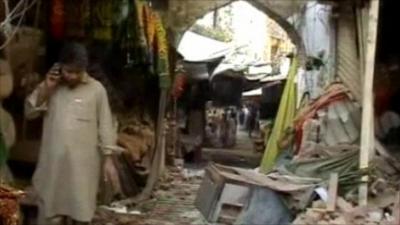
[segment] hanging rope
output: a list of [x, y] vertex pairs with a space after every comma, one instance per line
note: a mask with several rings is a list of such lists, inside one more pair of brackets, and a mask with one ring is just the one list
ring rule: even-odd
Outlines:
[[[36, 4], [38, 0], [20, 0], [12, 10], [10, 11], [8, 0], [3, 0], [3, 2], [5, 10], [5, 16], [4, 20], [0, 23], [0, 31], [4, 33], [6, 37], [4, 43], [0, 46], [0, 50], [4, 49], [10, 42], [14, 37], [18, 31], [20, 26], [21, 26], [22, 22], [27, 11], [31, 8]], [[17, 19], [18, 19], [18, 21], [15, 27], [12, 26], [12, 22]]]

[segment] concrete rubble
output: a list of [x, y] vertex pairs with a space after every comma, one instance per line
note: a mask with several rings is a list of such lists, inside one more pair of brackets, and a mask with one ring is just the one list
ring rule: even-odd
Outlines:
[[[347, 88], [340, 84], [333, 84], [325, 90], [323, 95], [303, 108], [298, 114], [294, 124], [294, 138], [282, 154], [289, 155], [289, 160], [278, 162], [272, 172], [265, 174], [260, 173], [256, 170], [225, 166], [213, 164], [206, 168], [206, 173], [198, 193], [196, 205], [209, 222], [226, 222], [230, 224], [272, 223], [302, 225], [307, 224], [397, 224], [400, 219], [400, 213], [399, 170], [400, 162], [377, 141], [376, 152], [371, 158], [371, 166], [365, 170], [359, 170], [359, 157], [360, 149], [358, 145], [360, 133], [357, 128], [360, 124], [361, 113], [360, 106], [349, 97]], [[362, 176], [368, 176], [368, 205], [359, 205], [358, 186], [363, 183]], [[228, 190], [230, 185], [244, 188], [240, 195], [237, 188]], [[236, 211], [228, 210], [226, 206], [236, 206]], [[233, 202], [239, 195], [244, 196], [239, 201]], [[258, 191], [257, 201], [251, 200]], [[225, 198], [226, 192], [230, 192], [231, 198]], [[259, 205], [261, 196], [267, 196]], [[228, 213], [230, 220], [225, 220]], [[275, 194], [265, 194], [271, 192]]]

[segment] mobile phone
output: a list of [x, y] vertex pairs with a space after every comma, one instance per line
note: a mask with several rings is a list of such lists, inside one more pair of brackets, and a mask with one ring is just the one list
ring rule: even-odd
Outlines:
[[60, 63], [56, 63], [52, 66], [51, 71], [52, 75], [56, 76], [60, 76], [62, 75], [61, 70], [61, 65]]

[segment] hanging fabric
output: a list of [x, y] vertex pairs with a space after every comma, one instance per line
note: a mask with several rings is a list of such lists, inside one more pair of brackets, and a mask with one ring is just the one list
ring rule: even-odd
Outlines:
[[51, 27], [51, 34], [53, 38], [57, 39], [61, 39], [64, 37], [65, 19], [65, 15], [64, 0], [52, 0], [51, 5], [50, 19]]
[[149, 49], [148, 44], [146, 40], [145, 27], [142, 13], [142, 8], [144, 3], [140, 0], [135, 0], [134, 3], [134, 7], [136, 19], [136, 39], [137, 49], [138, 49], [140, 53], [142, 58], [141, 57], [142, 62], [147, 63], [149, 62]]
[[84, 38], [85, 36], [85, 30], [89, 22], [90, 14], [90, 1], [88, 0], [69, 0], [65, 2], [65, 14], [67, 15], [65, 18], [65, 35], [70, 38]]
[[[143, 4], [142, 9], [142, 14], [144, 26], [144, 30], [148, 51], [148, 57], [149, 63], [150, 65], [154, 65], [154, 45], [155, 37], [154, 39], [155, 33], [155, 19], [154, 14], [151, 9], [147, 4]], [[153, 74], [154, 72], [154, 67], [149, 68]]]
[[156, 73], [159, 75], [159, 84], [160, 88], [164, 88], [166, 89], [170, 87], [171, 83], [171, 82], [169, 74], [169, 58], [168, 45], [167, 34], [165, 29], [159, 16], [158, 14], [154, 15], [155, 25], [155, 37], [154, 44], [158, 47], [154, 48], [154, 53], [155, 57], [154, 64]]
[[155, 13], [152, 10], [148, 5], [149, 4], [142, 4], [142, 13], [145, 32], [145, 34], [147, 42], [147, 46], [150, 48], [154, 45], [151, 43], [153, 43], [155, 31], [155, 16], [154, 18]]
[[92, 34], [94, 39], [97, 40], [102, 41], [106, 41], [108, 42], [112, 40], [113, 36], [113, 2], [108, 0], [93, 0], [92, 3], [91, 11], [92, 27]]
[[295, 116], [296, 108], [296, 87], [295, 80], [298, 69], [298, 61], [296, 57], [292, 62], [283, 94], [281, 98], [280, 104], [274, 125], [271, 135], [269, 137], [268, 141], [261, 164], [260, 169], [263, 173], [267, 173], [271, 171], [275, 165], [275, 161], [281, 149], [279, 148], [278, 144], [286, 130], [292, 125]]
[[141, 10], [138, 14], [140, 19], [139, 22], [140, 26], [143, 27], [145, 42], [147, 46], [148, 51], [148, 61], [150, 65], [150, 72], [158, 75], [160, 88], [169, 88], [171, 81], [169, 74], [169, 59], [168, 44], [167, 33], [165, 29], [159, 14], [151, 9], [148, 4], [147, 4], [139, 0], [137, 2], [137, 7]]
[[125, 53], [127, 60], [127, 64], [137, 65], [140, 64], [145, 65], [148, 61], [148, 53], [146, 40], [145, 33], [143, 29], [143, 23], [140, 11], [143, 3], [137, 0], [129, 2], [129, 12], [128, 17], [123, 26], [126, 27], [122, 29], [121, 34], [119, 34], [121, 42], [121, 47]]

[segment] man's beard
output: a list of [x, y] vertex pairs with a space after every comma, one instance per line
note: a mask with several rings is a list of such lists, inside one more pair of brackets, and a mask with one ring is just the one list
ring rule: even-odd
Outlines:
[[69, 82], [65, 82], [65, 83], [69, 89], [73, 89], [77, 87], [79, 83], [79, 81], [67, 81]]

